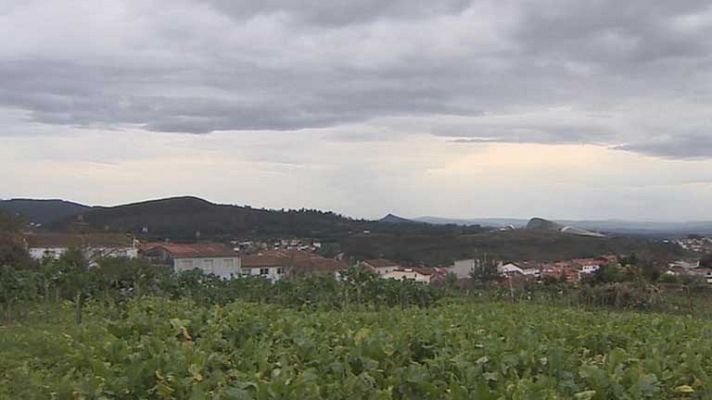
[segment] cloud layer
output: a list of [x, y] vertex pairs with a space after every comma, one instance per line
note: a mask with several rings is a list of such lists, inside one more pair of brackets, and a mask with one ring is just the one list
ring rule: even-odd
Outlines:
[[[608, 0], [594, 2], [555, 0], [523, 1], [494, 0], [398, 1], [355, 0], [321, 1], [176, 0], [171, 2], [90, 0], [51, 2], [24, 0], [0, 4], [0, 36], [7, 38], [0, 47], [0, 106], [8, 112], [24, 112], [28, 121], [52, 126], [196, 133], [220, 131], [285, 131], [364, 124], [365, 139], [381, 131], [442, 135], [456, 142], [589, 143], [670, 158], [712, 158], [711, 136], [712, 90], [712, 8], [707, 1], [632, 0], [624, 2]], [[5, 131], [21, 132], [22, 126]]]

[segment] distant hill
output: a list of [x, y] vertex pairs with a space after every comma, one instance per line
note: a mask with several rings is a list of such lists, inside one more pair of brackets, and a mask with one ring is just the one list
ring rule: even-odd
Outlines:
[[403, 223], [425, 223], [408, 219], [397, 216], [389, 213], [384, 217], [379, 220], [379, 222], [386, 223], [394, 223], [398, 224]]
[[[141, 238], [152, 240], [170, 239], [174, 241], [253, 239], [269, 239], [291, 237], [314, 238], [331, 243], [347, 255], [362, 258], [384, 257], [412, 264], [445, 265], [455, 259], [471, 257], [478, 252], [512, 260], [552, 260], [599, 255], [610, 252], [624, 254], [655, 254], [664, 259], [680, 256], [681, 249], [673, 245], [643, 239], [611, 236], [602, 238], [570, 233], [571, 225], [540, 219], [531, 224], [547, 229], [531, 229], [499, 230], [482, 226], [418, 223], [392, 214], [376, 221], [349, 218], [332, 212], [305, 209], [295, 210], [273, 210], [213, 203], [196, 197], [183, 196], [108, 207], [90, 207], [63, 201], [23, 200], [34, 206], [29, 210], [38, 210], [37, 205], [60, 205], [49, 209], [45, 215], [27, 213], [30, 220], [47, 222], [43, 229], [52, 231], [123, 232], [136, 234]], [[18, 201], [7, 201], [3, 204], [23, 204]], [[520, 228], [527, 224], [517, 224]]]
[[712, 235], [712, 221], [691, 221], [669, 222], [645, 221], [605, 220], [584, 220], [580, 221], [558, 221], [567, 225], [574, 225], [581, 228], [594, 231], [621, 234], [659, 237], [682, 236], [695, 233], [697, 234]]
[[573, 235], [593, 237], [604, 237], [605, 235], [569, 225], [564, 225], [542, 218], [537, 217], [530, 219], [525, 228], [526, 230], [535, 231], [539, 231], [556, 232]]
[[485, 254], [494, 258], [516, 261], [554, 261], [596, 256], [604, 254], [628, 254], [635, 253], [639, 256], [654, 258], [663, 262], [681, 257], [687, 254], [679, 247], [672, 244], [635, 237], [611, 236], [602, 238], [567, 234], [554, 231], [517, 229], [505, 231], [490, 231], [473, 234], [453, 235], [428, 235], [358, 234], [345, 238], [341, 246], [345, 253], [360, 258], [370, 258], [381, 257], [415, 264], [424, 263], [428, 265], [448, 265], [458, 259], [464, 259]]
[[457, 232], [462, 233], [472, 233], [482, 230], [478, 227], [464, 228], [412, 223], [405, 224], [353, 219], [342, 216], [332, 212], [305, 209], [295, 210], [278, 210], [260, 209], [244, 206], [217, 204], [195, 197], [186, 196], [147, 201], [112, 207], [95, 207], [78, 214], [55, 222], [48, 227], [57, 231], [78, 229], [83, 230], [127, 232], [154, 239], [169, 238], [175, 240], [213, 239], [218, 240], [240, 237], [308, 237], [337, 241], [345, 236], [364, 231], [392, 233], [415, 233], [432, 234]]
[[10, 200], [0, 200], [0, 208], [12, 214], [19, 215], [29, 222], [40, 224], [47, 224], [69, 217], [77, 215], [90, 209], [91, 207], [81, 204], [63, 200], [55, 199], [44, 200], [30, 199], [12, 199]]
[[[670, 222], [648, 221], [614, 220], [553, 220], [561, 226], [571, 226], [590, 231], [605, 233], [657, 237], [683, 236], [694, 233], [706, 235], [712, 235], [712, 221], [690, 221]], [[433, 224], [454, 224], [466, 226], [478, 224], [483, 226], [500, 227], [512, 226], [518, 228], [524, 228], [529, 220], [513, 218], [487, 218], [465, 219], [444, 218], [428, 216], [415, 218], [414, 221], [425, 222]]]
[[96, 207], [56, 222], [49, 227], [54, 230], [80, 229], [125, 232], [129, 232], [155, 238], [169, 238], [177, 240], [193, 240], [199, 238], [225, 238], [240, 235], [249, 236], [258, 235], [289, 235], [304, 236], [327, 235], [356, 228], [358, 222], [333, 213], [314, 210], [293, 210], [285, 211], [258, 209], [245, 206], [215, 204], [199, 198], [186, 196], [140, 202], [112, 207]]
[[499, 227], [506, 227], [510, 226], [517, 227], [523, 227], [527, 224], [528, 220], [524, 219], [510, 218], [487, 218], [465, 219], [445, 218], [428, 216], [411, 219], [415, 221], [436, 224], [450, 224], [466, 226], [478, 225], [482, 226]]
[[563, 227], [563, 226], [555, 222], [544, 219], [539, 217], [535, 217], [530, 219], [525, 228], [525, 229], [530, 230], [537, 230], [554, 231], [559, 232]]

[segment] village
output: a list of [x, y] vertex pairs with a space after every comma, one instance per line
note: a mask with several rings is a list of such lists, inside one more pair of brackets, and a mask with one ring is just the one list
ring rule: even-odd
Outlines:
[[[605, 254], [588, 258], [578, 258], [548, 262], [521, 261], [493, 259], [487, 260], [487, 256], [457, 260], [449, 265], [438, 266], [408, 265], [384, 258], [355, 259], [339, 254], [332, 258], [318, 254], [323, 245], [317, 240], [281, 239], [266, 241], [232, 241], [228, 244], [213, 242], [182, 243], [141, 241], [129, 235], [106, 233], [31, 233], [24, 236], [26, 249], [31, 258], [38, 262], [48, 259], [57, 259], [70, 249], [80, 249], [92, 266], [97, 266], [101, 259], [109, 257], [140, 259], [158, 267], [171, 269], [175, 272], [196, 270], [225, 279], [244, 277], [261, 277], [272, 282], [295, 276], [316, 275], [329, 275], [339, 280], [342, 272], [352, 267], [357, 267], [373, 272], [382, 279], [409, 280], [426, 284], [441, 284], [446, 281], [458, 283], [464, 287], [479, 271], [489, 267], [494, 269], [494, 280], [504, 285], [525, 285], [546, 280], [556, 280], [573, 284], [590, 277], [605, 265], [619, 263], [619, 255]], [[699, 259], [682, 259], [669, 263], [663, 274], [672, 277], [689, 277], [698, 278], [712, 284], [712, 268], [701, 267]]]

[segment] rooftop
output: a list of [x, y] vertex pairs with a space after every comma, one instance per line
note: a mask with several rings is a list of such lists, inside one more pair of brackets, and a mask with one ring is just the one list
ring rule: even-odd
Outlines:
[[347, 265], [340, 261], [322, 257], [313, 253], [297, 250], [271, 250], [255, 254], [242, 256], [241, 265], [246, 268], [269, 267], [291, 267], [294, 273], [307, 272], [333, 272], [345, 269]]
[[173, 258], [190, 258], [213, 257], [236, 257], [237, 255], [234, 250], [220, 243], [172, 243], [162, 242], [160, 243], [147, 243], [142, 245], [141, 247], [143, 251], [149, 251], [154, 249], [161, 248], [170, 253]]
[[364, 260], [363, 263], [375, 268], [395, 267], [399, 267], [401, 266], [397, 263], [393, 261], [387, 259], [381, 258], [376, 258], [378, 259], [374, 259]]

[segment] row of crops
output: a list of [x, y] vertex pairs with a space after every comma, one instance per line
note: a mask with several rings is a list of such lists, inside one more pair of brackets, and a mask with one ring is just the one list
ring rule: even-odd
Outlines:
[[100, 267], [89, 268], [84, 260], [64, 257], [42, 264], [37, 270], [18, 270], [12, 267], [0, 265], [0, 310], [3, 316], [2, 323], [7, 324], [22, 320], [26, 310], [40, 304], [50, 308], [65, 301], [71, 301], [75, 308], [75, 322], [81, 323], [85, 303], [95, 301], [110, 306], [120, 305], [128, 300], [148, 296], [176, 299], [191, 299], [202, 305], [225, 304], [237, 300], [260, 303], [278, 304], [291, 307], [330, 309], [348, 308], [356, 305], [377, 309], [383, 307], [428, 307], [433, 305], [446, 294], [444, 290], [409, 280], [399, 281], [381, 279], [374, 273], [353, 267], [343, 273], [338, 281], [332, 274], [297, 276], [272, 283], [268, 280], [258, 277], [225, 280], [213, 275], [207, 275], [198, 270], [178, 272], [134, 260], [114, 259], [102, 260]]
[[86, 305], [84, 324], [75, 325], [69, 305], [59, 311], [59, 319], [47, 319], [39, 308], [22, 323], [0, 328], [0, 398], [115, 399], [419, 399], [575, 399], [712, 398], [712, 322], [684, 317], [651, 314], [591, 312], [522, 304], [444, 304], [428, 308], [388, 308], [377, 311], [320, 311], [238, 301], [223, 305], [200, 305], [189, 299], [150, 298], [130, 299], [122, 308], [111, 308], [92, 301]]

